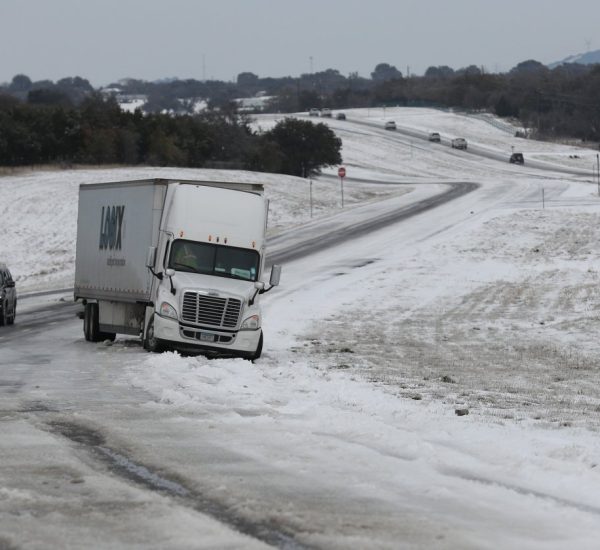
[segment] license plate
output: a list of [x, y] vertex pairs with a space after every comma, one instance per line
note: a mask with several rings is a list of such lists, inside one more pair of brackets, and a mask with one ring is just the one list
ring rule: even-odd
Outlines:
[[200, 341], [209, 342], [214, 342], [215, 336], [214, 334], [208, 333], [200, 333]]

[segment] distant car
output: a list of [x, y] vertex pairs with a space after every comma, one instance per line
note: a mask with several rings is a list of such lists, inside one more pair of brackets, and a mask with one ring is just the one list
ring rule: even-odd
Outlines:
[[336, 114], [336, 119], [339, 120], [346, 120], [346, 116], [345, 114], [340, 112]]
[[12, 325], [14, 322], [16, 314], [17, 298], [15, 284], [11, 274], [5, 264], [0, 263], [0, 326], [7, 325]]
[[467, 150], [467, 141], [463, 138], [456, 138], [451, 140], [451, 147], [456, 149]]
[[331, 118], [332, 116], [331, 110], [328, 108], [323, 108], [321, 111], [320, 116], [322, 117], [326, 117]]
[[396, 125], [395, 121], [391, 120], [386, 122], [384, 128], [387, 130], [396, 130]]
[[318, 117], [319, 115], [319, 109], [317, 108], [311, 108], [309, 112], [309, 116], [314, 116]]
[[518, 164], [524, 164], [524, 158], [522, 153], [512, 153], [509, 159], [510, 164], [511, 163]]
[[441, 137], [439, 133], [437, 132], [433, 132], [429, 134], [428, 140], [431, 142], [437, 142], [437, 143], [441, 142]]

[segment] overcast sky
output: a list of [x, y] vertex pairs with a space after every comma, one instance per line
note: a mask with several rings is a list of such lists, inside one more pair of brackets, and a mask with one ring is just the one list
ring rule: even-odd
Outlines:
[[367, 78], [377, 63], [388, 62], [404, 73], [422, 74], [430, 65], [447, 65], [455, 69], [472, 64], [483, 66], [490, 71], [506, 71], [521, 61], [532, 58], [547, 64], [570, 55], [600, 48], [600, 0], [573, 0], [558, 2], [545, 0], [161, 0], [0, 0], [0, 82], [9, 82], [15, 74], [24, 73], [34, 80], [81, 76], [100, 86], [127, 77], [151, 80], [169, 77], [232, 80], [241, 72], [250, 71], [261, 77], [297, 75], [333, 68], [345, 75], [355, 71]]

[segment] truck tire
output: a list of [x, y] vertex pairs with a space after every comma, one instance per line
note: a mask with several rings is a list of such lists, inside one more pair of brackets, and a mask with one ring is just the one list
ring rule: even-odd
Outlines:
[[252, 354], [251, 354], [249, 358], [252, 362], [253, 361], [261, 357], [263, 346], [263, 334], [261, 329], [261, 332], [259, 340], [256, 351]]
[[146, 332], [143, 344], [144, 349], [151, 353], [161, 353], [164, 349], [163, 345], [160, 342], [154, 335], [154, 314], [150, 320], [146, 329]]

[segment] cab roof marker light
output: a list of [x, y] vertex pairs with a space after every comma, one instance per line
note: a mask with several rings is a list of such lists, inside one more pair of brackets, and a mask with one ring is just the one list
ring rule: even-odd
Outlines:
[[252, 241], [252, 247], [255, 248], [256, 246], [256, 242], [254, 241]]
[[212, 240], [212, 235], [209, 235], [208, 237], [208, 241], [211, 242]]

